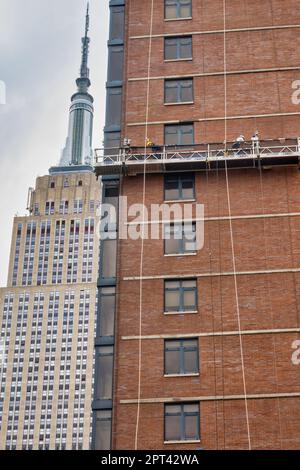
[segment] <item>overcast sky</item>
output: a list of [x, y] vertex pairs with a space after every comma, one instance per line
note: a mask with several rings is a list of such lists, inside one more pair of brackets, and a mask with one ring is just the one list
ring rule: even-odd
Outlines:
[[[0, 286], [6, 285], [12, 223], [15, 214], [25, 215], [28, 187], [34, 186], [36, 177], [47, 173], [49, 166], [58, 163], [67, 134], [68, 112], [71, 96], [75, 90], [75, 80], [79, 74], [81, 46], [81, 40], [84, 30], [86, 0], [0, 0], [0, 80], [5, 82], [7, 90], [7, 105], [0, 105], [0, 228], [1, 232], [0, 255]], [[91, 43], [89, 64], [92, 84], [91, 91], [95, 100], [94, 147], [102, 146], [102, 131], [104, 123], [108, 25], [108, 0], [91, 0]]]

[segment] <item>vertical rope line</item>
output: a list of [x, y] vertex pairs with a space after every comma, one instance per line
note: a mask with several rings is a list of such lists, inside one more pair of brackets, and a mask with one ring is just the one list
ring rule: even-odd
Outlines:
[[[217, 396], [217, 375], [216, 352], [216, 338], [213, 334], [213, 350], [214, 368], [215, 396]], [[210, 294], [211, 299], [212, 313], [212, 327], [214, 333], [215, 331], [215, 313], [213, 297], [213, 277], [211, 276], [210, 282], [211, 296]], [[217, 451], [219, 448], [218, 422], [218, 403], [219, 402], [215, 401], [215, 415], [216, 437], [216, 445]], [[211, 235], [210, 224], [209, 226], [208, 234], [209, 238], [209, 257], [210, 273], [213, 273], [212, 266], [212, 256]], [[208, 212], [210, 215], [209, 194], [209, 173], [208, 164], [206, 164], [206, 184], [208, 199]]]
[[150, 28], [149, 39], [148, 59], [147, 74], [147, 82], [145, 123], [144, 150], [143, 184], [142, 209], [141, 243], [140, 264], [139, 309], [139, 334], [138, 357], [138, 387], [137, 410], [135, 438], [135, 450], [138, 450], [138, 438], [140, 418], [141, 383], [142, 353], [142, 314], [143, 292], [143, 265], [145, 225], [144, 223], [145, 215], [145, 205], [146, 183], [146, 166], [147, 144], [148, 132], [149, 110], [150, 86], [150, 76], [151, 62], [152, 46], [153, 24], [154, 0], [151, 0]]
[[[219, 257], [219, 271], [220, 275], [219, 276], [220, 308], [221, 330], [223, 334], [224, 330], [223, 311], [223, 299], [222, 276], [222, 268], [221, 245], [221, 232], [220, 209], [220, 197], [219, 199], [220, 191], [219, 164], [217, 160], [217, 176], [218, 198], [218, 203], [217, 205], [218, 209], [217, 213], [218, 219], [218, 235]], [[221, 348], [222, 366], [221, 370], [222, 378], [222, 392], [223, 399], [222, 403], [223, 423], [223, 448], [225, 451], [226, 445], [226, 414], [224, 397], [225, 395], [225, 387], [224, 366], [223, 368], [224, 360], [224, 335], [222, 334], [221, 338]]]
[[232, 258], [234, 282], [237, 317], [239, 336], [240, 353], [241, 357], [242, 374], [246, 419], [248, 443], [249, 450], [251, 450], [251, 441], [248, 406], [245, 372], [244, 359], [243, 340], [241, 330], [241, 323], [239, 301], [236, 269], [235, 252], [233, 234], [230, 193], [228, 173], [227, 162], [226, 157], [227, 159], [227, 59], [226, 52], [227, 54], [226, 27], [227, 26], [226, 19], [226, 0], [223, 0], [223, 9], [224, 31], [224, 119], [224, 127], [225, 137], [224, 141], [225, 147], [225, 170], [226, 180], [227, 198], [229, 218]]

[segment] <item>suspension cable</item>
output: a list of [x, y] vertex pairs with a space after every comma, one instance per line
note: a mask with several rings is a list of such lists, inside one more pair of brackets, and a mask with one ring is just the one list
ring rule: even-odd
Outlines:
[[145, 117], [144, 154], [143, 181], [142, 212], [141, 237], [140, 267], [139, 305], [139, 333], [138, 356], [138, 387], [137, 410], [134, 449], [138, 450], [138, 440], [140, 417], [141, 384], [142, 354], [142, 316], [143, 310], [142, 306], [143, 302], [143, 278], [142, 280], [144, 261], [143, 257], [144, 255], [144, 245], [145, 225], [144, 220], [145, 216], [146, 182], [146, 163], [147, 145], [148, 133], [149, 111], [150, 85], [150, 76], [151, 64], [152, 46], [153, 24], [154, 4], [154, 0], [151, 0], [150, 28], [149, 39], [147, 74], [146, 108]]
[[[218, 255], [219, 263], [219, 282], [220, 304], [221, 333], [224, 333], [223, 304], [223, 290], [222, 283], [223, 281], [221, 273], [223, 268], [221, 253], [221, 232], [220, 209], [220, 199], [219, 197], [220, 191], [219, 164], [217, 160], [217, 166], [216, 164], [217, 172], [217, 184], [218, 202], [217, 206], [218, 210], [217, 209], [218, 225], [218, 239], [219, 257]], [[222, 395], [223, 399], [222, 404], [223, 428], [223, 448], [225, 451], [226, 443], [226, 418], [225, 413], [226, 415], [225, 402], [224, 398], [225, 396], [225, 386], [224, 367], [221, 368], [222, 380]], [[222, 334], [220, 339], [221, 343], [221, 348], [222, 366], [224, 359], [224, 335]]]
[[[214, 373], [214, 378], [215, 396], [217, 396], [217, 377], [216, 344], [216, 338], [214, 334], [212, 339], [213, 347], [213, 351]], [[213, 278], [211, 275], [210, 282], [210, 295], [212, 318], [212, 328], [213, 334], [215, 331], [215, 311], [214, 307], [213, 286]], [[216, 449], [219, 450], [219, 444], [218, 421], [218, 404], [216, 400], [215, 405], [215, 417], [216, 439]], [[208, 221], [209, 252], [209, 259], [210, 273], [214, 272], [213, 271], [212, 264], [212, 256], [211, 235], [210, 224]], [[210, 215], [209, 190], [209, 172], [208, 163], [206, 163], [206, 192], [208, 196], [207, 202], [208, 208], [208, 214]]]
[[229, 181], [227, 162], [227, 132], [227, 43], [226, 30], [227, 26], [226, 15], [226, 0], [223, 0], [223, 9], [224, 31], [224, 119], [224, 131], [225, 137], [224, 141], [225, 149], [225, 159], [224, 157], [225, 167], [226, 185], [229, 221], [230, 229], [230, 235], [232, 256], [233, 270], [234, 283], [237, 318], [239, 337], [240, 353], [241, 357], [242, 375], [245, 407], [247, 431], [248, 443], [249, 450], [251, 450], [251, 440], [249, 420], [249, 416], [247, 395], [247, 391], [245, 371], [244, 357], [243, 340], [241, 328], [240, 308], [238, 291], [237, 278], [236, 265], [234, 241], [232, 220], [231, 203]]

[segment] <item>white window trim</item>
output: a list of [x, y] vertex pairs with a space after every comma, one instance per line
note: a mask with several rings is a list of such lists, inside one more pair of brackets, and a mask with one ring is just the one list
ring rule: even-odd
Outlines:
[[191, 17], [177, 18], [164, 18], [165, 23], [166, 22], [173, 21], [180, 21], [191, 20], [193, 19], [192, 15]]
[[200, 312], [197, 310], [191, 310], [189, 311], [174, 311], [164, 312], [164, 315], [180, 315], [193, 314], [197, 314]]
[[171, 444], [169, 445], [178, 444], [184, 444], [182, 445], [188, 444], [201, 443], [201, 440], [178, 440], [180, 441], [175, 440], [173, 441], [164, 441], [165, 446], [166, 445]]
[[187, 377], [199, 377], [200, 375], [199, 371], [198, 373], [194, 373], [180, 374], [164, 374], [164, 377], [166, 378], [170, 378]]
[[189, 252], [191, 253], [173, 254], [164, 254], [164, 257], [176, 257], [191, 256], [195, 256], [199, 253], [195, 252]]
[[169, 106], [182, 105], [180, 106], [185, 105], [192, 105], [196, 103], [193, 101], [187, 101], [185, 102], [174, 102], [168, 103], [164, 102], [164, 106]]
[[168, 200], [164, 200], [164, 203], [179, 203], [196, 202], [196, 199], [194, 198], [190, 199], [178, 199]]
[[168, 59], [164, 59], [164, 62], [177, 62], [188, 61], [192, 61], [193, 59], [193, 57], [189, 57], [191, 58], [184, 58]]

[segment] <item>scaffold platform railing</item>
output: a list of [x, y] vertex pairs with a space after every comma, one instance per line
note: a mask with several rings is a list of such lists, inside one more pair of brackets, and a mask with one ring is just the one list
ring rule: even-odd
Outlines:
[[269, 168], [275, 166], [299, 166], [300, 158], [300, 137], [247, 143], [242, 143], [239, 148], [234, 148], [234, 142], [230, 142], [225, 145], [220, 143], [210, 144], [198, 144], [187, 146], [168, 146], [134, 147], [95, 149], [95, 171], [98, 176], [120, 174], [139, 174], [145, 172], [145, 165], [147, 173], [155, 173], [179, 171], [191, 171], [212, 169], [224, 169], [226, 165], [230, 168]]

